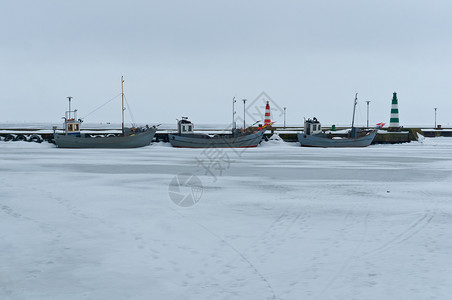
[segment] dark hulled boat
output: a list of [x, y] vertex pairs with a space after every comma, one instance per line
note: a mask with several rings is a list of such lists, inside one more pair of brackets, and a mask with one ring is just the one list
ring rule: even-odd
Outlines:
[[81, 119], [77, 119], [77, 110], [71, 111], [71, 97], [69, 97], [69, 109], [66, 113], [64, 119], [64, 134], [54, 134], [54, 140], [56, 145], [60, 148], [135, 148], [149, 145], [153, 139], [157, 129], [155, 126], [138, 128], [124, 128], [124, 109], [123, 77], [121, 77], [122, 115], [122, 132], [118, 135], [111, 135], [103, 137], [93, 137], [89, 134], [85, 134], [80, 132]]
[[305, 120], [304, 125], [304, 131], [296, 134], [301, 145], [301, 146], [308, 147], [365, 147], [370, 145], [374, 139], [377, 132], [376, 130], [366, 131], [358, 130], [354, 125], [355, 112], [357, 101], [357, 93], [355, 96], [352, 122], [352, 126], [347, 136], [344, 137], [334, 136], [330, 134], [325, 134], [322, 130], [320, 122], [316, 118]]
[[211, 135], [199, 133], [194, 133], [194, 124], [185, 117], [178, 121], [178, 134], [169, 134], [169, 141], [173, 147], [194, 148], [240, 148], [257, 147], [261, 141], [265, 132], [265, 128], [254, 129], [250, 128], [243, 130], [237, 129], [233, 129], [230, 134]]
[[314, 118], [313, 120], [309, 119], [305, 121], [304, 128], [304, 132], [296, 133], [301, 146], [308, 147], [365, 147], [370, 145], [375, 137], [377, 132], [374, 130], [370, 132], [357, 132], [356, 130], [353, 135], [353, 129], [348, 135], [344, 137], [334, 136], [330, 134], [326, 134], [322, 131], [320, 122], [319, 122]]

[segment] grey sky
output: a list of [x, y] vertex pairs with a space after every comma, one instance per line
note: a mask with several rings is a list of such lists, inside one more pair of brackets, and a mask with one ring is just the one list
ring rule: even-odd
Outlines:
[[[188, 116], [196, 123], [230, 123], [232, 97], [254, 99], [264, 90], [280, 107], [287, 106], [287, 123], [301, 123], [303, 117], [317, 116], [325, 124], [346, 124], [350, 122], [354, 93], [358, 91], [360, 103], [358, 122], [365, 123], [365, 100], [371, 100], [371, 123], [389, 122], [391, 94], [398, 91], [401, 125], [433, 124], [434, 107], [438, 107], [438, 124], [452, 124], [452, 92], [449, 83], [452, 77], [452, 1], [445, 1], [145, 1], [2, 1], [0, 24], [1, 107], [0, 122], [59, 122], [67, 106], [66, 96], [73, 96], [81, 118], [120, 92], [120, 76], [125, 75], [125, 92], [137, 122], [171, 123], [181, 116]], [[86, 122], [120, 122], [120, 105], [117, 101], [89, 117]], [[242, 115], [242, 102], [237, 112]]]

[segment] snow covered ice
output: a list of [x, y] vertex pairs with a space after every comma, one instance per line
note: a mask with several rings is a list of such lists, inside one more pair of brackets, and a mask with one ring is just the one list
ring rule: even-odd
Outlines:
[[[279, 141], [263, 142], [260, 147], [246, 150], [239, 155], [232, 149], [223, 150], [230, 159], [229, 166], [214, 178], [198, 165], [204, 149], [176, 149], [160, 142], [140, 149], [58, 149], [49, 143], [0, 142], [0, 299], [450, 299], [452, 292], [452, 199], [452, 138], [436, 138], [408, 144], [372, 146], [358, 149], [323, 149], [301, 148], [298, 144]], [[168, 184], [179, 173], [195, 174], [202, 181], [203, 189], [200, 201], [190, 207], [181, 207], [170, 201]]]

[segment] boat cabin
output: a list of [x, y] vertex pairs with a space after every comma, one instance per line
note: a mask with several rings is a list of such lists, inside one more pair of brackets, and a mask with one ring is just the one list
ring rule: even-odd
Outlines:
[[63, 117], [64, 121], [63, 127], [66, 135], [79, 134], [80, 134], [80, 125], [83, 121], [81, 119], [77, 119], [77, 109], [71, 111], [71, 101], [72, 97], [68, 97], [69, 101], [69, 110], [65, 112], [65, 117]]
[[305, 120], [304, 125], [304, 134], [308, 135], [312, 135], [320, 133], [322, 133], [321, 123], [315, 117], [312, 119]]
[[80, 122], [73, 119], [66, 119], [64, 124], [65, 128], [65, 131], [66, 135], [75, 134], [80, 134]]
[[182, 119], [178, 121], [178, 133], [179, 135], [184, 134], [193, 134], [194, 132], [194, 125], [190, 120], [189, 122], [188, 117], [182, 117]]
[[72, 118], [69, 118], [67, 114], [65, 118], [64, 116], [64, 125], [65, 134], [67, 135], [76, 134], [80, 134], [80, 128], [81, 120], [77, 120], [76, 117], [76, 111], [78, 110], [73, 111], [74, 114]]

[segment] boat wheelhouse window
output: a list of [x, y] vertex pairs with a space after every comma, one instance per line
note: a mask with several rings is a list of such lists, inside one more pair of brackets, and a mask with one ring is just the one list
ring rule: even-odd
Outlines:
[[68, 132], [69, 131], [73, 131], [73, 124], [68, 124], [67, 127]]
[[74, 124], [74, 131], [79, 131], [79, 124]]
[[191, 132], [192, 130], [192, 125], [186, 124], [187, 125], [182, 125], [181, 127], [181, 131], [184, 132]]

